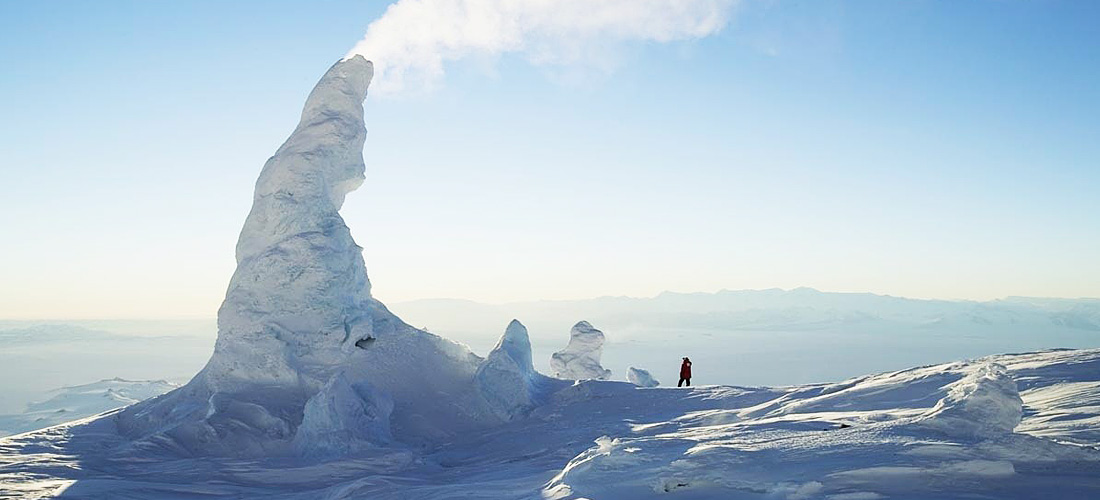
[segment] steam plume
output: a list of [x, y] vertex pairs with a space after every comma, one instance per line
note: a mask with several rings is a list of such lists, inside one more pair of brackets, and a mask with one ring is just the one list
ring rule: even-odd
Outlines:
[[392, 93], [411, 87], [430, 87], [444, 77], [444, 63], [472, 56], [493, 57], [514, 52], [539, 65], [592, 64], [593, 55], [609, 44], [633, 41], [665, 42], [701, 38], [716, 33], [727, 24], [737, 0], [401, 0], [389, 7], [382, 17], [369, 25], [365, 37], [348, 54], [361, 54], [375, 63], [375, 77], [371, 92]]

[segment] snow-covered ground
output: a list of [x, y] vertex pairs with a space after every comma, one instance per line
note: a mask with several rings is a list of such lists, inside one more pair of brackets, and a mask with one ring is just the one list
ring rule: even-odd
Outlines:
[[850, 499], [893, 498], [1042, 498], [1083, 499], [1100, 497], [1100, 350], [1069, 350], [999, 356], [860, 377], [833, 384], [769, 388], [710, 386], [687, 388], [642, 388], [622, 382], [591, 380], [559, 388], [527, 416], [493, 428], [419, 446], [394, 443], [328, 462], [283, 457], [240, 459], [187, 456], [135, 448], [116, 433], [111, 415], [0, 440], [0, 489], [10, 498], [348, 498], [582, 498], [605, 499], [670, 498]]
[[25, 411], [18, 414], [0, 415], [0, 436], [20, 433], [52, 426], [127, 406], [164, 393], [176, 388], [177, 384], [161, 380], [147, 381], [138, 381], [115, 378], [77, 386], [66, 387], [51, 391], [49, 399], [27, 405]]

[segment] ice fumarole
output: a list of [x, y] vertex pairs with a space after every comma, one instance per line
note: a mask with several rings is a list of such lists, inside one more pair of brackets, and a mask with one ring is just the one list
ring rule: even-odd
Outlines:
[[398, 439], [408, 442], [437, 440], [461, 431], [498, 423], [511, 410], [488, 404], [480, 394], [508, 392], [478, 388], [474, 376], [482, 360], [465, 347], [405, 324], [372, 297], [362, 254], [338, 212], [346, 195], [364, 182], [363, 147], [366, 133], [362, 107], [373, 73], [373, 64], [359, 55], [338, 62], [322, 78], [307, 99], [299, 125], [265, 165], [256, 184], [253, 205], [242, 230], [236, 250], [237, 267], [218, 313], [218, 336], [213, 355], [204, 368], [184, 387], [121, 412], [117, 417], [118, 429], [130, 438], [173, 451], [191, 454], [252, 455], [286, 453], [309, 456], [339, 455]]

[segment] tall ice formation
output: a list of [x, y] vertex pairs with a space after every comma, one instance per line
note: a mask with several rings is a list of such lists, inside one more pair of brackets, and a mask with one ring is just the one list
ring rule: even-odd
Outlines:
[[586, 321], [579, 321], [571, 330], [570, 339], [566, 348], [551, 355], [551, 367], [556, 377], [566, 379], [594, 379], [605, 380], [610, 377], [611, 371], [603, 368], [600, 363], [600, 359], [605, 338], [604, 334]]
[[366, 133], [362, 107], [374, 66], [360, 55], [336, 63], [322, 78], [307, 99], [298, 127], [265, 165], [256, 184], [253, 207], [244, 224], [236, 250], [237, 267], [218, 315], [218, 338], [209, 364], [183, 388], [121, 412], [117, 420], [120, 430], [135, 439], [185, 453], [236, 455], [292, 453], [314, 456], [342, 454], [397, 438], [410, 441], [436, 439], [501, 420], [478, 395], [473, 379], [481, 360], [464, 347], [407, 325], [372, 298], [361, 251], [338, 212], [346, 195], [364, 182], [363, 147]]
[[505, 420], [511, 420], [537, 405], [552, 383], [549, 378], [537, 372], [533, 366], [531, 346], [526, 327], [517, 320], [512, 320], [498, 343], [478, 369], [475, 377], [479, 392], [498, 416]]

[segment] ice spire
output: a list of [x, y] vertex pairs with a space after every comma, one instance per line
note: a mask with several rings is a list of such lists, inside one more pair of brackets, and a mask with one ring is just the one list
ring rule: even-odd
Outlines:
[[219, 335], [215, 353], [205, 372], [215, 388], [231, 389], [237, 378], [251, 384], [264, 379], [280, 384], [299, 382], [315, 388], [323, 385], [357, 340], [370, 336], [370, 287], [361, 253], [338, 211], [346, 194], [361, 185], [365, 176], [362, 152], [366, 134], [362, 106], [373, 71], [372, 64], [361, 56], [338, 62], [323, 77], [307, 99], [298, 127], [265, 165], [256, 184], [252, 210], [246, 220], [237, 245], [237, 267], [218, 315]]
[[372, 77], [373, 65], [360, 55], [336, 63], [321, 79], [307, 99], [299, 125], [265, 165], [256, 184], [252, 207], [237, 243], [237, 266], [218, 314], [218, 336], [213, 355], [203, 370], [181, 389], [130, 408], [118, 415], [118, 428], [128, 436], [190, 454], [247, 455], [291, 453], [321, 458], [350, 453], [394, 440], [422, 441], [442, 438], [496, 421], [471, 383], [480, 359], [464, 347], [407, 325], [372, 298], [361, 251], [339, 213], [344, 197], [364, 181], [363, 148], [366, 134], [362, 104]]
[[498, 343], [478, 369], [475, 378], [479, 392], [494, 412], [503, 419], [508, 420], [522, 414], [538, 403], [547, 384], [546, 377], [533, 368], [531, 345], [526, 327], [517, 320], [512, 320]]
[[605, 338], [604, 334], [586, 321], [580, 321], [571, 330], [570, 340], [566, 348], [553, 354], [551, 360], [551, 367], [556, 377], [567, 379], [596, 379], [605, 380], [610, 377], [611, 371], [603, 368], [600, 364], [600, 359]]

